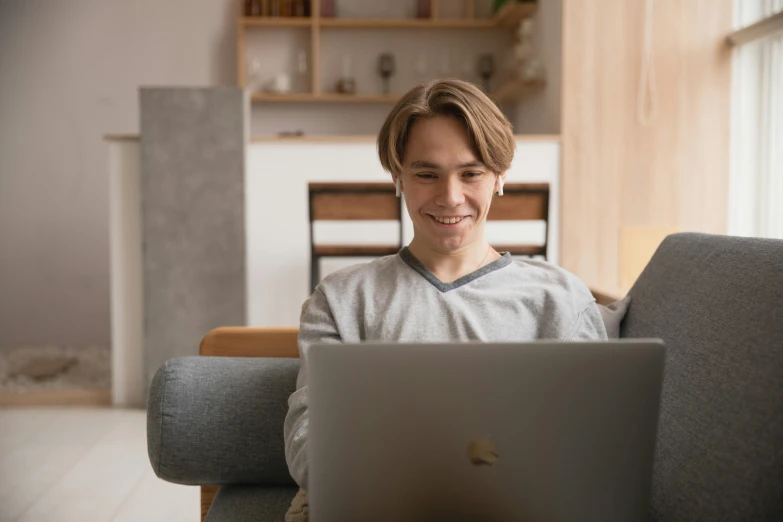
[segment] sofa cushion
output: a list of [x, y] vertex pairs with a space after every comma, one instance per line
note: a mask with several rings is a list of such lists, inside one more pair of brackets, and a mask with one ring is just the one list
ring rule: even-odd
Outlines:
[[660, 337], [667, 343], [667, 353], [652, 491], [651, 519], [657, 521], [691, 521], [702, 520], [741, 521], [783, 520], [783, 241], [696, 234], [675, 234], [664, 241], [630, 292], [632, 300], [621, 329], [621, 337]]
[[615, 339], [619, 338], [621, 324], [627, 312], [631, 299], [630, 295], [626, 295], [624, 298], [608, 305], [597, 305], [606, 329], [608, 339]]
[[298, 487], [273, 488], [248, 485], [233, 485], [221, 487], [212, 504], [204, 522], [282, 522], [294, 496], [298, 492]]

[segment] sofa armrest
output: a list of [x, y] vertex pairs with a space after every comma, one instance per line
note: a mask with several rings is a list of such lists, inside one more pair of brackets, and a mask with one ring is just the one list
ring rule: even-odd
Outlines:
[[294, 327], [261, 328], [257, 327], [220, 327], [209, 332], [202, 340], [199, 350], [200, 356], [253, 357], [299, 358], [297, 339], [299, 329]]
[[249, 483], [270, 486], [291, 486], [295, 484], [288, 471], [284, 454], [283, 424], [288, 409], [287, 402], [289, 395], [294, 391], [299, 365], [299, 359], [213, 357], [182, 357], [170, 360], [159, 369], [152, 382], [147, 415], [148, 452], [151, 464], [158, 477], [171, 482], [190, 485]]

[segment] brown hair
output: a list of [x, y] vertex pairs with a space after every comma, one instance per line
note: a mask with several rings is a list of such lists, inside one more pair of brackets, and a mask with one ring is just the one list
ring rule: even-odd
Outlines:
[[487, 168], [496, 173], [504, 172], [509, 168], [514, 155], [515, 147], [511, 124], [490, 98], [474, 85], [460, 80], [436, 80], [413, 88], [400, 99], [387, 117], [380, 131], [377, 144], [380, 161], [384, 169], [391, 173], [399, 173], [402, 169], [402, 159], [412, 124], [419, 119], [427, 118], [439, 115], [455, 117], [463, 123], [470, 137], [472, 148], [477, 157]]

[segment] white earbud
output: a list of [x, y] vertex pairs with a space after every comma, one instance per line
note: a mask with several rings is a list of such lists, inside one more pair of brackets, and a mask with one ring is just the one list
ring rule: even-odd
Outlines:
[[401, 185], [401, 181], [399, 177], [396, 180], [395, 184], [396, 190], [396, 195], [397, 197], [401, 197], [402, 190]]
[[498, 193], [497, 191], [498, 196], [502, 196], [504, 195], [503, 190], [504, 182], [502, 177], [499, 177], [498, 180]]

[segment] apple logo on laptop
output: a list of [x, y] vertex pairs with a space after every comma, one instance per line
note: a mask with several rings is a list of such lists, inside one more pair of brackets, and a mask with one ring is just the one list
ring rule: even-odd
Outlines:
[[494, 443], [487, 437], [484, 439], [471, 441], [467, 449], [468, 456], [471, 462], [475, 465], [492, 465], [498, 461], [499, 457], [495, 450]]

